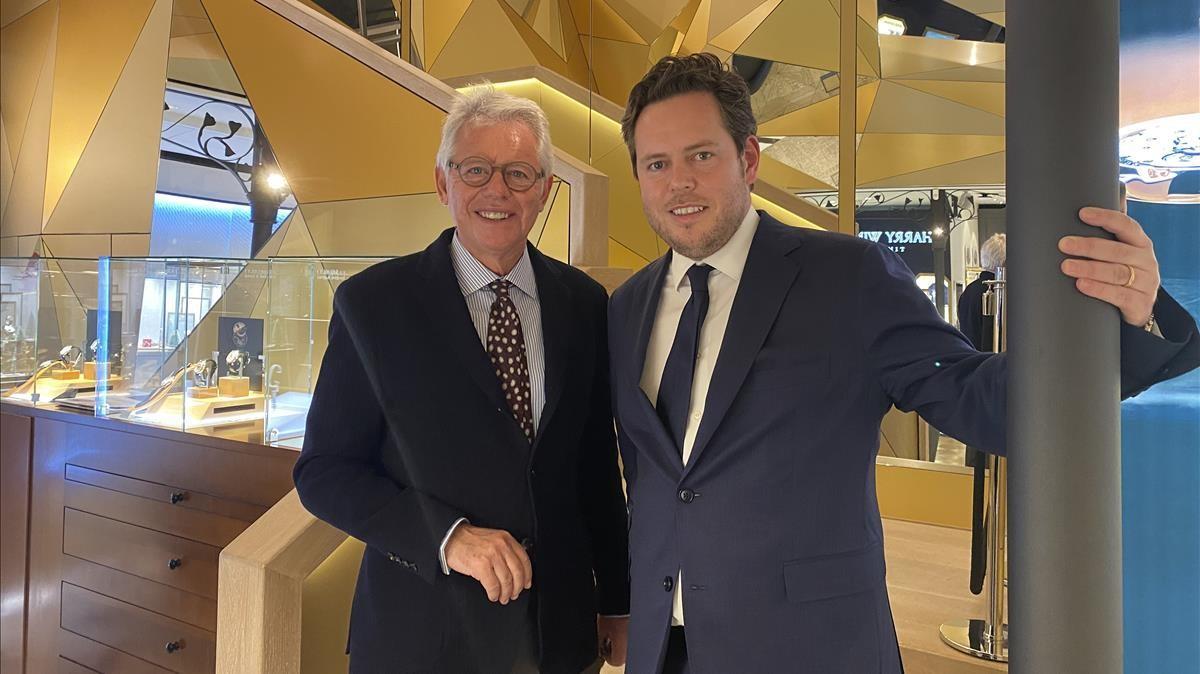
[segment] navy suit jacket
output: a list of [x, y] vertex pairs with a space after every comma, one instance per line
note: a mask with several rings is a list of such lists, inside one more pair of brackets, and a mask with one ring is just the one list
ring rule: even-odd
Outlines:
[[[903, 262], [884, 246], [840, 234], [787, 227], [762, 212], [734, 302], [691, 456], [686, 468], [639, 383], [669, 255], [645, 267], [612, 295], [609, 324], [615, 407], [630, 508], [631, 616], [628, 673], [656, 673], [663, 658], [677, 570], [682, 572], [689, 665], [693, 674], [802, 672], [831, 673], [901, 672], [901, 662], [886, 589], [883, 541], [874, 475], [881, 420], [891, 406], [918, 412], [937, 428], [974, 446], [999, 453], [1005, 449], [1005, 356], [979, 353], [935, 311]], [[1171, 343], [1143, 333], [1152, 353], [1138, 361], [1152, 378], [1186, 346], [1195, 360], [1194, 322], [1171, 313], [1171, 321], [1183, 343]], [[1126, 392], [1143, 389], [1150, 379], [1130, 379]]]
[[[509, 412], [498, 380], [473, 325], [449, 257], [452, 230], [445, 231], [426, 251], [378, 264], [345, 281], [337, 290], [325, 353], [294, 478], [302, 503], [315, 515], [366, 543], [353, 603], [349, 648], [352, 672], [507, 672], [528, 632], [531, 597], [536, 601], [542, 672], [575, 674], [597, 658], [596, 615], [628, 613], [627, 526], [611, 416], [606, 339], [606, 296], [602, 287], [579, 271], [529, 249], [538, 289], [545, 348], [545, 404], [532, 448]], [[456, 573], [442, 575], [438, 558], [441, 539], [459, 516], [475, 525], [508, 531], [528, 549], [533, 565], [533, 590], [505, 606], [489, 602], [478, 580]]]

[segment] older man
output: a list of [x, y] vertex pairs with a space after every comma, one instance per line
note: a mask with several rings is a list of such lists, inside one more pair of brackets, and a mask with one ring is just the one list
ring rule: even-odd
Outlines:
[[366, 543], [352, 610], [349, 650], [353, 672], [513, 672], [574, 673], [599, 669], [598, 649], [613, 664], [622, 664], [628, 603], [626, 514], [617, 465], [609, 392], [604, 289], [577, 270], [546, 257], [527, 243], [527, 236], [547, 200], [551, 183], [552, 148], [545, 116], [535, 104], [484, 87], [462, 97], [447, 114], [436, 166], [436, 188], [454, 223], [424, 251], [377, 265], [342, 283], [335, 297], [328, 344], [309, 416], [303, 451], [294, 472], [301, 501], [312, 513]]

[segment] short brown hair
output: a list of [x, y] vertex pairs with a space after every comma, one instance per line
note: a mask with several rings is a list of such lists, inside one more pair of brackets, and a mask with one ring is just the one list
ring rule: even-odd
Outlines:
[[711, 53], [698, 53], [686, 56], [667, 56], [662, 59], [632, 88], [621, 124], [623, 139], [629, 151], [635, 175], [637, 171], [637, 159], [634, 141], [634, 131], [637, 120], [648, 105], [682, 94], [694, 92], [708, 92], [716, 98], [724, 126], [734, 141], [739, 157], [744, 150], [747, 137], [757, 133], [757, 125], [751, 106], [750, 92], [745, 80]]

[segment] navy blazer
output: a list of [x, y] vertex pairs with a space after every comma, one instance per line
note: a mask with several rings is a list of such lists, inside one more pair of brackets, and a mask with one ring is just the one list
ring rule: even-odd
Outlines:
[[[676, 573], [682, 569], [689, 665], [693, 674], [808, 672], [817, 674], [903, 671], [886, 589], [882, 529], [874, 481], [881, 420], [891, 406], [918, 412], [937, 428], [976, 447], [1002, 453], [1005, 447], [1005, 356], [979, 353], [938, 314], [900, 258], [885, 247], [846, 235], [788, 227], [762, 212], [733, 306], [688, 466], [682, 466], [679, 454], [639, 384], [669, 255], [645, 267], [614, 293], [609, 308], [615, 408], [631, 518], [631, 622], [628, 673], [656, 673], [664, 656]], [[1197, 353], [1194, 322], [1168, 297], [1173, 334], [1185, 336], [1173, 344], [1132, 328], [1129, 339], [1154, 342], [1139, 361], [1151, 378], [1186, 347], [1193, 361]], [[1151, 379], [1130, 378], [1125, 392], [1143, 389]]]
[[[542, 671], [575, 674], [597, 658], [596, 615], [628, 613], [627, 524], [611, 415], [606, 338], [606, 295], [604, 289], [579, 271], [528, 248], [538, 289], [545, 347], [546, 401], [532, 448], [509, 411], [493, 368], [473, 325], [452, 266], [449, 246], [454, 230], [446, 230], [426, 251], [378, 264], [345, 281], [336, 291], [328, 344], [309, 414], [304, 446], [293, 475], [302, 503], [315, 515], [366, 543], [353, 603], [349, 648], [352, 672], [508, 672], [529, 624], [530, 596], [536, 600]], [[476, 579], [441, 572], [437, 551], [447, 530], [461, 515], [477, 526], [507, 530], [528, 549], [533, 563], [533, 590], [505, 606], [490, 602]]]

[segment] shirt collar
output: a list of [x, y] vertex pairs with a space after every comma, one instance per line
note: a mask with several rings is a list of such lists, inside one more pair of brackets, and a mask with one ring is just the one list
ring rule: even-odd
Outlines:
[[667, 286], [677, 290], [681, 287], [689, 268], [695, 264], [706, 264], [714, 268], [714, 270], [739, 281], [745, 266], [751, 244], [760, 219], [756, 210], [750, 208], [729, 241], [717, 251], [702, 260], [693, 260], [675, 252], [672, 255], [667, 281]]
[[466, 296], [485, 288], [499, 278], [504, 278], [531, 298], [537, 299], [537, 288], [528, 247], [526, 247], [516, 265], [503, 277], [496, 274], [475, 258], [461, 242], [456, 229], [451, 244], [453, 265], [461, 292]]

